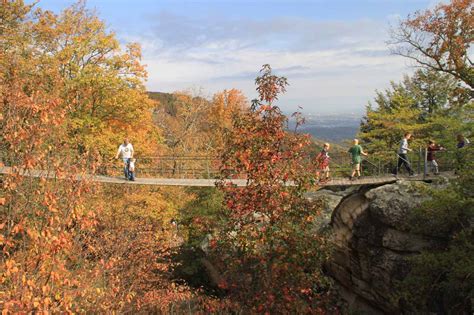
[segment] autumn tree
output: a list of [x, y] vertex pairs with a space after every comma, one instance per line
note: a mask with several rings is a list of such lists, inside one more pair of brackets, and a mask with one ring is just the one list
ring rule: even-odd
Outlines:
[[173, 94], [172, 110], [168, 107], [159, 104], [155, 112], [155, 121], [163, 130], [164, 141], [168, 148], [168, 153], [175, 156], [186, 155], [205, 155], [211, 150], [209, 136], [205, 127], [208, 122], [208, 110], [210, 106], [210, 102], [204, 97], [195, 93], [187, 92], [177, 92]]
[[[449, 148], [453, 148], [456, 134], [472, 135], [473, 126], [473, 101], [474, 75], [471, 46], [474, 39], [474, 3], [469, 0], [451, 0], [450, 4], [440, 4], [434, 9], [416, 13], [402, 22], [393, 34], [393, 51], [414, 61], [425, 70], [416, 73], [404, 86], [410, 90], [411, 97], [418, 100], [419, 108], [423, 114], [416, 123], [421, 137], [425, 139], [434, 138]], [[407, 217], [406, 228], [414, 233], [436, 238], [440, 244], [436, 249], [422, 252], [410, 258], [407, 263], [408, 274], [398, 285], [395, 292], [401, 303], [412, 312], [421, 313], [431, 312], [442, 313], [469, 313], [472, 309], [472, 284], [470, 278], [474, 265], [472, 249], [473, 231], [473, 197], [472, 193], [473, 183], [472, 158], [462, 165], [458, 165], [462, 170], [458, 179], [452, 181], [446, 188], [429, 191], [430, 198]], [[372, 112], [369, 108], [366, 119], [361, 128], [362, 133], [371, 139], [375, 137], [374, 120], [370, 120]], [[472, 157], [472, 147], [469, 147], [456, 153]]]
[[[33, 27], [36, 21], [30, 13], [32, 6], [24, 5], [22, 1], [3, 1], [0, 11], [1, 17], [0, 76], [0, 96], [2, 103], [0, 118], [2, 161], [12, 167], [10, 175], [2, 176], [0, 206], [0, 240], [2, 247], [0, 265], [1, 309], [8, 313], [79, 311], [77, 299], [81, 297], [97, 301], [93, 287], [85, 289], [78, 280], [94, 273], [92, 269], [72, 270], [69, 265], [78, 263], [80, 244], [75, 241], [78, 234], [74, 230], [90, 231], [94, 225], [94, 215], [82, 207], [84, 195], [89, 188], [88, 181], [76, 182], [71, 174], [84, 173], [84, 165], [72, 156], [63, 158], [49, 153], [53, 150], [57, 153], [69, 151], [68, 145], [63, 142], [66, 138], [63, 122], [67, 115], [67, 108], [56, 86], [63, 85], [63, 79], [54, 62], [44, 62], [50, 58], [35, 43]], [[38, 180], [20, 175], [35, 168], [46, 170], [61, 180], [55, 181]]]
[[210, 100], [203, 96], [201, 92], [176, 92], [166, 97], [163, 95], [156, 96], [162, 100], [158, 102], [158, 106], [155, 110], [155, 120], [159, 126], [163, 129], [163, 135], [170, 154], [177, 155], [218, 155], [222, 148], [222, 135], [224, 130], [231, 127], [231, 119], [232, 115], [248, 107], [246, 98], [240, 90], [232, 89], [216, 93]]
[[[239, 302], [243, 310], [251, 312], [290, 313], [322, 313], [327, 301], [327, 282], [321, 271], [321, 264], [326, 255], [325, 240], [314, 228], [314, 222], [319, 216], [319, 206], [310, 202], [302, 195], [310, 181], [304, 163], [305, 156], [302, 152], [309, 143], [309, 138], [304, 135], [287, 132], [287, 119], [274, 103], [280, 94], [285, 92], [287, 84], [286, 78], [274, 76], [269, 65], [265, 65], [256, 81], [260, 99], [253, 101], [252, 110], [233, 117], [233, 125], [226, 137], [225, 149], [223, 155], [222, 180], [219, 186], [224, 193], [224, 213], [227, 218], [226, 223], [211, 242], [213, 260], [223, 271], [223, 278], [220, 287], [228, 292], [232, 298]], [[246, 187], [235, 187], [225, 179], [243, 175], [248, 179]]]
[[249, 105], [247, 99], [242, 93], [242, 92], [236, 89], [231, 89], [216, 93], [213, 97], [207, 114], [209, 118], [208, 130], [211, 134], [212, 147], [213, 147], [216, 154], [220, 154], [224, 145], [224, 135], [227, 129], [232, 128], [232, 120], [233, 116], [249, 109]]
[[68, 107], [68, 118], [65, 122], [69, 137], [69, 141], [82, 151], [97, 149], [104, 155], [113, 155], [116, 147], [126, 135], [134, 142], [137, 152], [147, 155], [154, 153], [159, 139], [157, 130], [152, 121], [153, 102], [148, 98], [143, 83], [146, 78], [146, 72], [141, 63], [141, 50], [138, 44], [128, 44], [125, 49], [121, 48], [115, 34], [107, 30], [104, 23], [91, 11], [86, 8], [84, 1], [80, 1], [57, 15], [38, 9], [35, 13], [36, 20], [31, 31], [34, 35], [34, 45], [41, 51], [43, 63], [53, 63], [63, 80], [61, 86], [56, 86]]
[[471, 46], [474, 39], [474, 3], [470, 0], [453, 0], [446, 4], [440, 4], [433, 9], [415, 13], [402, 22], [394, 31], [392, 35], [392, 49], [394, 53], [411, 59], [421, 66], [437, 71], [447, 73], [462, 81], [472, 89], [474, 88], [474, 75]]
[[[26, 5], [20, 0], [2, 1], [0, 8], [0, 141], [1, 162], [10, 168], [10, 173], [0, 176], [0, 307], [4, 313], [72, 313], [144, 310], [165, 311], [169, 305], [192, 294], [184, 286], [175, 286], [168, 273], [170, 244], [165, 244], [163, 239], [170, 240], [168, 233], [156, 234], [157, 223], [167, 219], [138, 212], [150, 201], [144, 200], [136, 201], [137, 195], [130, 193], [127, 205], [102, 202], [126, 193], [105, 191], [90, 181], [88, 175], [95, 167], [89, 153], [93, 147], [92, 142], [115, 147], [114, 139], [142, 123], [143, 132], [150, 132], [146, 105], [133, 103], [144, 100], [140, 76], [120, 71], [140, 67], [138, 60], [127, 53], [118, 55], [103, 46], [109, 46], [113, 36], [107, 36], [101, 44], [89, 38], [103, 33], [103, 23], [80, 6], [71, 7], [60, 17], [46, 11], [33, 11], [34, 5]], [[161, 199], [156, 198], [148, 205], [157, 209], [168, 208]], [[132, 211], [125, 218], [116, 215], [121, 206]], [[50, 179], [27, 176], [41, 169]], [[130, 109], [120, 109], [122, 99]], [[89, 57], [92, 63], [85, 62]], [[110, 209], [111, 204], [118, 208]]]
[[[249, 107], [248, 101], [241, 91], [236, 89], [232, 89], [228, 90], [224, 90], [213, 95], [211, 108], [210, 119], [214, 124], [220, 123], [225, 126], [229, 128], [232, 126], [232, 119], [233, 115], [244, 111], [248, 109]], [[212, 117], [213, 114], [216, 117]]]

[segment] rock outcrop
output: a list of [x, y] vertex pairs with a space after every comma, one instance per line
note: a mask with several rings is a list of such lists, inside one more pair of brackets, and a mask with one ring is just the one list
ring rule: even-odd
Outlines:
[[322, 210], [321, 214], [314, 223], [315, 231], [320, 232], [322, 230], [326, 231], [331, 223], [331, 219], [334, 209], [338, 206], [342, 199], [351, 194], [357, 192], [357, 186], [351, 186], [344, 189], [339, 190], [329, 189], [322, 189], [306, 193], [305, 197], [311, 202], [319, 202], [322, 206]]
[[425, 184], [400, 181], [394, 184], [385, 185], [375, 188], [361, 187], [360, 190], [345, 197], [334, 210], [331, 219], [335, 248], [332, 261], [327, 266], [328, 273], [333, 277], [340, 288], [342, 297], [347, 303], [350, 309], [372, 314], [398, 313], [402, 311], [397, 301], [393, 299], [393, 290], [396, 281], [403, 278], [407, 272], [407, 265], [406, 258], [417, 253], [421, 250], [435, 246], [433, 241], [422, 236], [408, 233], [404, 227], [406, 223], [407, 214], [415, 207], [426, 199], [426, 194], [421, 193]]

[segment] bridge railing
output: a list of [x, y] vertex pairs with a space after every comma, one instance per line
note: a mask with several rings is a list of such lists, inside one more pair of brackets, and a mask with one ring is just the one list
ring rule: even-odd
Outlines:
[[[179, 156], [163, 155], [165, 156], [143, 157], [136, 157], [136, 176], [144, 177], [185, 178], [215, 178], [219, 175], [220, 165], [220, 158], [208, 156]], [[97, 175], [118, 176], [123, 175], [123, 161], [121, 160], [109, 160], [102, 163], [97, 171]]]
[[[176, 156], [172, 155], [161, 155], [163, 156], [144, 157], [136, 156], [136, 176], [154, 178], [216, 178], [220, 176], [221, 161], [219, 157], [202, 155]], [[397, 164], [398, 154], [394, 151], [381, 151], [362, 158], [361, 167], [362, 176], [381, 176], [390, 174]], [[440, 172], [456, 170], [462, 163], [473, 163], [472, 154], [474, 146], [469, 146], [462, 149], [436, 151], [435, 153]], [[119, 160], [92, 157], [86, 163], [95, 166], [92, 172], [97, 175], [102, 175], [118, 177], [123, 176], [123, 161]], [[330, 161], [331, 177], [346, 177], [350, 175], [352, 170], [351, 157], [349, 153], [343, 152], [330, 152]], [[427, 148], [419, 148], [407, 153], [414, 172], [426, 176], [430, 175], [430, 166], [427, 160]], [[304, 161], [306, 165], [305, 169], [310, 173], [315, 173], [317, 169], [315, 158], [309, 157]], [[11, 166], [15, 162], [5, 156], [0, 155], [0, 162], [7, 166]], [[407, 172], [403, 168], [399, 173]], [[53, 157], [58, 160], [57, 156]]]
[[[157, 156], [153, 157], [136, 157], [136, 176], [141, 177], [199, 178], [217, 178], [220, 174], [221, 161], [218, 157], [202, 156]], [[331, 154], [330, 165], [332, 176], [337, 177], [349, 176], [352, 169], [350, 156], [347, 154]], [[97, 175], [117, 176], [121, 176], [123, 172], [123, 164], [122, 160], [108, 160], [100, 165], [97, 169]], [[365, 175], [377, 176], [383, 173], [382, 168], [385, 164], [378, 160], [374, 161], [365, 158], [362, 163], [362, 169]], [[317, 170], [317, 166], [313, 158], [307, 158], [303, 163], [307, 164], [306, 170], [314, 174]]]
[[[217, 178], [220, 174], [221, 161], [218, 157], [208, 156], [168, 156], [142, 157], [136, 157], [136, 176], [141, 177], [199, 178]], [[363, 176], [379, 176], [391, 174], [397, 164], [398, 158], [397, 152], [393, 151], [385, 151], [362, 158], [361, 167], [361, 172]], [[347, 153], [337, 152], [339, 153], [330, 153], [330, 168], [332, 177], [345, 177], [350, 175], [352, 170], [351, 156]], [[429, 169], [426, 159], [426, 151], [423, 147], [408, 153], [409, 160], [414, 171], [419, 174], [425, 174]], [[438, 162], [440, 171], [455, 170], [456, 159], [454, 151], [438, 151], [435, 153]], [[102, 164], [98, 169], [97, 174], [101, 175], [116, 176], [121, 176], [123, 172], [123, 164], [122, 160], [109, 160]], [[314, 157], [309, 157], [303, 162], [307, 165], [306, 169], [312, 173], [317, 172], [317, 166]], [[406, 172], [402, 168], [399, 173]]]

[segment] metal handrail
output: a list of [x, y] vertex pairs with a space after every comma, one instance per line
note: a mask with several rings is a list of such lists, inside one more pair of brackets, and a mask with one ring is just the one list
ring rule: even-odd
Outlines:
[[[221, 174], [222, 162], [219, 156], [203, 155], [176, 155], [164, 154], [166, 155], [146, 156], [136, 156], [137, 164], [137, 173], [141, 176], [162, 176], [204, 178], [216, 177]], [[380, 151], [371, 158], [363, 157], [361, 164], [365, 164], [362, 170], [364, 175], [374, 175], [379, 176], [383, 174], [387, 174], [391, 172], [391, 168], [396, 166], [399, 155], [397, 151]], [[350, 169], [351, 160], [349, 154], [345, 152], [330, 153], [331, 157], [330, 164], [331, 172], [337, 174], [342, 174], [347, 173]], [[123, 167], [115, 160], [98, 157], [97, 166], [94, 171], [98, 174], [108, 175], [119, 174]], [[424, 177], [428, 177], [427, 148], [419, 148], [408, 154], [413, 165], [418, 164], [418, 173], [422, 173]], [[447, 170], [454, 170], [456, 167], [456, 156], [460, 154], [461, 150], [442, 150], [435, 153], [440, 162], [440, 169]], [[308, 165], [307, 172], [314, 172], [314, 158], [308, 155], [305, 159], [304, 163]], [[2, 154], [0, 161], [6, 164], [15, 164], [8, 155]], [[64, 156], [65, 161], [60, 163], [66, 163], [72, 157]], [[460, 149], [464, 152], [469, 152], [472, 150], [466, 149]], [[267, 161], [271, 158], [262, 158], [261, 161]], [[62, 156], [58, 156], [61, 161]]]

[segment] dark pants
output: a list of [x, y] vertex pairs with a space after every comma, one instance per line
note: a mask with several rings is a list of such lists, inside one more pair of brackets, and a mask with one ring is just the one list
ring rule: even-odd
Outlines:
[[124, 166], [124, 175], [126, 179], [129, 179], [130, 178], [129, 169], [130, 158], [123, 158]]
[[398, 154], [398, 158], [397, 167], [393, 170], [393, 174], [398, 174], [398, 172], [401, 166], [404, 165], [404, 166], [411, 176], [412, 174], [413, 176], [414, 172], [411, 167], [407, 154]]

